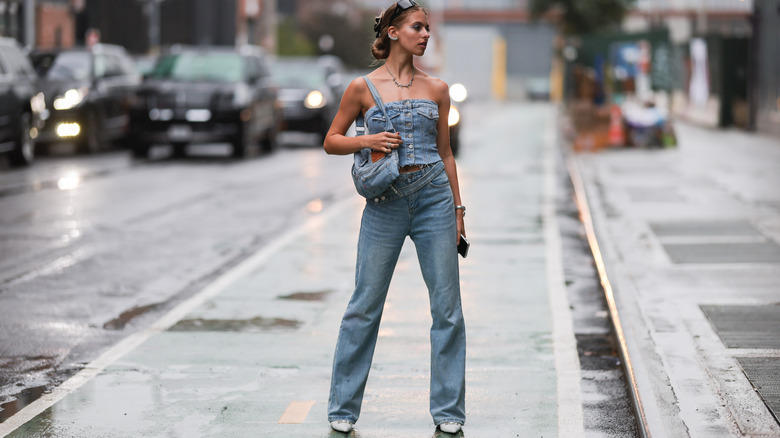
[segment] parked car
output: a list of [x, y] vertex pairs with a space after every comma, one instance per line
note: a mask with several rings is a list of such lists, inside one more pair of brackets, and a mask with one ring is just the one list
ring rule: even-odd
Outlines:
[[466, 87], [459, 83], [453, 83], [450, 87], [451, 104], [448, 123], [449, 127], [451, 150], [452, 148], [453, 155], [458, 155], [460, 147], [461, 111], [463, 105], [467, 99], [468, 95]]
[[251, 145], [259, 143], [266, 152], [274, 148], [281, 121], [281, 109], [277, 99], [277, 91], [270, 74], [265, 53], [259, 47], [249, 46], [241, 48], [221, 47], [191, 47], [177, 46], [161, 56], [154, 68], [145, 77], [132, 110], [132, 134], [133, 150], [136, 157], [146, 157], [152, 145], [157, 143], [172, 144], [176, 155], [184, 155], [187, 144], [196, 143], [231, 142], [233, 157], [244, 157]]
[[17, 166], [29, 165], [34, 161], [35, 153], [35, 138], [40, 127], [40, 114], [44, 110], [43, 95], [39, 93], [36, 87], [36, 76], [31, 64], [14, 39], [6, 38], [0, 38], [0, 153], [7, 153], [11, 164]]
[[128, 105], [141, 81], [141, 75], [136, 71], [132, 60], [121, 45], [96, 44], [90, 48], [80, 47], [58, 51], [33, 52], [30, 56], [39, 78], [39, 87], [44, 93], [49, 114], [44, 128], [39, 137], [41, 143], [75, 142], [80, 152], [95, 152], [107, 146], [110, 142], [123, 139], [127, 135], [129, 124]]
[[136, 71], [143, 76], [147, 75], [151, 72], [155, 65], [158, 57], [155, 55], [134, 55], [132, 57]]
[[548, 101], [550, 98], [550, 82], [549, 78], [543, 77], [533, 77], [526, 80], [526, 90], [528, 99], [532, 101]]
[[279, 97], [284, 110], [284, 130], [317, 133], [325, 136], [338, 109], [344, 89], [342, 75], [339, 67], [333, 57], [312, 58], [304, 57], [279, 57], [273, 64], [273, 75], [279, 86]]

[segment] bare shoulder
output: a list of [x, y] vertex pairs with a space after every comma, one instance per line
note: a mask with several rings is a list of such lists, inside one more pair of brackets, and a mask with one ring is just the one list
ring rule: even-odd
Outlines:
[[436, 77], [426, 74], [424, 74], [423, 78], [425, 82], [427, 87], [431, 90], [431, 94], [436, 98], [432, 99], [439, 103], [445, 102], [449, 104], [449, 88], [448, 84], [444, 81]]
[[364, 100], [364, 96], [368, 93], [368, 88], [363, 78], [359, 76], [352, 80], [345, 90], [344, 95], [344, 99], [358, 101], [356, 102], [361, 102]]
[[367, 86], [362, 76], [358, 76], [351, 81], [346, 90], [346, 93], [355, 93], [360, 94], [367, 90]]

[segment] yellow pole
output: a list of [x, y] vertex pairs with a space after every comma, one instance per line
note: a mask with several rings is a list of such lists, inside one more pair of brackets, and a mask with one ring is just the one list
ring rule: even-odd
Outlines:
[[493, 97], [499, 100], [506, 100], [506, 83], [507, 45], [505, 39], [499, 36], [494, 39], [493, 46], [493, 54], [492, 87]]
[[552, 62], [552, 66], [550, 74], [550, 100], [554, 102], [561, 102], [563, 99], [563, 92], [564, 70], [565, 69], [564, 62], [560, 57], [554, 55]]

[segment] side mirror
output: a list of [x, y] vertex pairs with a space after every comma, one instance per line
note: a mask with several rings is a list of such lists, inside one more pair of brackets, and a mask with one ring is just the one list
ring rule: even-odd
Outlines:
[[326, 83], [329, 87], [334, 88], [338, 87], [342, 82], [342, 78], [340, 73], [334, 73], [330, 75], [326, 78]]

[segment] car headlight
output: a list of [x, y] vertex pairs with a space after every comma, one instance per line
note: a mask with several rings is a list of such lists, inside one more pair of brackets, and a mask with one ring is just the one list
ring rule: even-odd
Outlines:
[[41, 114], [46, 110], [46, 106], [44, 94], [39, 92], [31, 98], [30, 103], [31, 108], [34, 113]]
[[449, 90], [450, 96], [453, 101], [457, 102], [461, 102], [465, 101], [468, 95], [466, 87], [463, 84], [457, 83], [451, 86]]
[[319, 90], [314, 90], [309, 93], [304, 100], [304, 104], [307, 108], [311, 109], [315, 109], [322, 108], [325, 104], [325, 98], [323, 94]]
[[452, 127], [458, 124], [460, 120], [460, 115], [458, 109], [453, 105], [450, 109], [448, 119], [448, 123], [449, 127]]
[[65, 110], [73, 108], [79, 105], [84, 100], [88, 93], [88, 89], [85, 87], [78, 89], [71, 89], [66, 92], [62, 95], [55, 98], [53, 105], [54, 109], [59, 110]]

